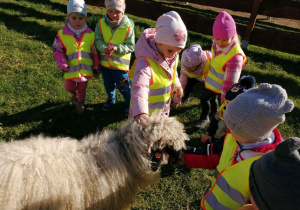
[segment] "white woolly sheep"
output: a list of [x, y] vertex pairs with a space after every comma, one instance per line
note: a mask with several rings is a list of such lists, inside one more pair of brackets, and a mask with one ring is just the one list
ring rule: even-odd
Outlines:
[[185, 147], [185, 140], [189, 139], [184, 130], [184, 126], [173, 117], [168, 118], [154, 115], [147, 126], [140, 125], [131, 120], [124, 123], [118, 131], [106, 130], [88, 136], [79, 141], [75, 139], [68, 138], [37, 136], [22, 140], [0, 143], [0, 204], [2, 210], [25, 209], [61, 209], [65, 210], [86, 209], [125, 209], [130, 208], [140, 190], [153, 183], [158, 178], [161, 165], [167, 164], [169, 160], [173, 158], [174, 152], [179, 151]]

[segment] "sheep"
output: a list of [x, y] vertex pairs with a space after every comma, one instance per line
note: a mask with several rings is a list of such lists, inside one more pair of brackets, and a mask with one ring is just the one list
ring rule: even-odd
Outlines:
[[132, 120], [128, 120], [121, 125], [119, 130], [105, 130], [88, 135], [79, 141], [68, 137], [47, 137], [42, 134], [22, 140], [18, 140], [0, 143], [0, 202], [2, 210], [25, 209], [65, 209], [127, 209], [131, 207], [139, 192], [156, 181], [160, 174], [161, 166], [171, 161], [176, 161], [180, 152], [185, 146], [185, 141], [190, 139], [185, 132], [184, 127], [176, 118], [153, 115], [150, 119], [148, 125], [141, 125]]

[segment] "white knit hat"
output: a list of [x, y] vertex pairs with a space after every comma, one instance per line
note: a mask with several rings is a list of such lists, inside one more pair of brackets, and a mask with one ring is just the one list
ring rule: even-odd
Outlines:
[[125, 12], [125, 0], [105, 0], [105, 4], [106, 10], [113, 9], [115, 9], [123, 13]]
[[156, 23], [156, 29], [157, 31], [155, 37], [155, 41], [158, 43], [181, 48], [184, 48], [186, 44], [187, 38], [187, 31], [186, 27], [178, 13], [174, 11], [169, 11], [171, 12], [166, 13], [159, 17]]
[[85, 0], [69, 0], [68, 4], [67, 5], [67, 15], [68, 15], [73, 12], [81, 13], [82, 14], [86, 16], [87, 18], [87, 10], [86, 5], [84, 1]]

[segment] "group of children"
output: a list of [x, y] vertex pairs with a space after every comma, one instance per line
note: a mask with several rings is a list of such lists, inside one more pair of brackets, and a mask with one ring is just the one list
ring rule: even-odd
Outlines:
[[[184, 156], [184, 163], [191, 168], [199, 168], [216, 169], [211, 186], [204, 195], [201, 204], [202, 209], [229, 209], [250, 208], [273, 209], [272, 196], [265, 198], [261, 193], [268, 194], [268, 185], [264, 182], [269, 178], [264, 176], [263, 171], [268, 171], [267, 175], [279, 181], [284, 180], [274, 168], [278, 174], [271, 174], [272, 170], [268, 168], [266, 161], [274, 162], [276, 158], [283, 162], [286, 161], [285, 155], [290, 157], [292, 152], [300, 152], [300, 140], [296, 138], [291, 141], [293, 145], [293, 151], [289, 150], [287, 140], [282, 143], [282, 138], [276, 127], [285, 120], [285, 114], [293, 109], [293, 104], [287, 97], [286, 91], [281, 86], [264, 83], [254, 88], [255, 78], [250, 76], [243, 77], [239, 80], [242, 69], [247, 59], [239, 44], [239, 38], [237, 34], [235, 22], [231, 15], [223, 11], [216, 17], [213, 27], [213, 43], [210, 51], [203, 51], [200, 45], [196, 44], [190, 46], [182, 52], [180, 78], [176, 72], [179, 64], [179, 53], [186, 47], [187, 37], [187, 29], [179, 14], [173, 10], [164, 14], [157, 19], [155, 28], [146, 28], [135, 44], [134, 23], [125, 14], [125, 0], [105, 0], [106, 16], [100, 19], [97, 24], [94, 32], [86, 25], [87, 17], [86, 6], [84, 0], [69, 0], [67, 7], [67, 17], [65, 26], [58, 31], [53, 46], [54, 57], [64, 75], [65, 81], [65, 89], [72, 94], [71, 100], [76, 104], [76, 110], [79, 115], [84, 112], [84, 101], [88, 82], [90, 78], [97, 77], [102, 74], [104, 85], [108, 98], [102, 109], [106, 111], [110, 110], [116, 102], [116, 87], [123, 96], [125, 103], [124, 114], [133, 119], [139, 124], [146, 125], [149, 118], [154, 111], [169, 117], [172, 99], [174, 107], [189, 102], [191, 92], [195, 84], [203, 82], [204, 88], [200, 97], [202, 114], [199, 121], [195, 126], [200, 129], [205, 129], [209, 124], [209, 130], [213, 130], [210, 134], [202, 137], [201, 142], [210, 141], [215, 134], [218, 140], [204, 147], [187, 147]], [[135, 52], [136, 59], [130, 67], [131, 52]], [[219, 109], [218, 98], [219, 94], [221, 105]], [[273, 153], [264, 154], [275, 149]], [[291, 198], [290, 206], [294, 205]]]

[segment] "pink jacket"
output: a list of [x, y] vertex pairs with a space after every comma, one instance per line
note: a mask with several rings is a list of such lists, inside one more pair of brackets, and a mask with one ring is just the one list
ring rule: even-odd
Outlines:
[[[149, 112], [148, 106], [149, 84], [150, 86], [151, 73], [152, 71], [148, 64], [144, 58], [138, 58], [139, 56], [143, 56], [155, 61], [165, 70], [170, 79], [174, 78], [173, 77], [175, 61], [178, 55], [176, 57], [166, 60], [161, 56], [156, 47], [155, 40], [156, 28], [149, 28], [144, 30], [143, 34], [140, 37], [136, 44], [135, 49], [135, 55], [137, 59], [135, 62], [135, 70], [133, 79], [131, 87], [131, 107], [129, 113], [129, 118], [132, 118], [143, 113], [148, 114]], [[171, 101], [169, 101], [163, 109], [161, 114], [164, 115], [169, 116], [170, 106]], [[178, 75], [176, 75], [175, 83], [175, 87], [181, 87], [179, 80]], [[174, 100], [179, 101], [179, 99], [174, 96]]]
[[[56, 61], [60, 69], [65, 68], [63, 67], [68, 67], [68, 65], [65, 53], [66, 53], [66, 50], [62, 42], [58, 36], [56, 36], [53, 45], [53, 54]], [[93, 63], [94, 69], [98, 69], [99, 64], [100, 66], [100, 61], [98, 53], [94, 45], [94, 43], [91, 47], [91, 52], [92, 50], [94, 65]], [[74, 33], [66, 26], [65, 26], [61, 29], [63, 30], [63, 34], [68, 34], [74, 36], [74, 37], [78, 42], [79, 40], [74, 35]], [[93, 31], [89, 28], [85, 28], [87, 29], [81, 33], [81, 35], [80, 40], [85, 33], [90, 33]]]
[[[239, 54], [237, 54], [237, 55], [233, 57], [227, 62], [225, 67], [224, 68], [225, 74], [224, 72], [224, 77], [223, 82], [221, 88], [221, 100], [224, 100], [225, 98], [226, 92], [230, 89], [233, 84], [238, 83], [243, 66], [243, 56]], [[216, 57], [222, 53], [226, 54], [237, 44], [238, 44], [236, 40], [234, 40], [230, 46], [225, 50], [217, 50], [216, 44], [215, 41], [212, 45], [212, 47], [214, 51], [215, 57]]]

